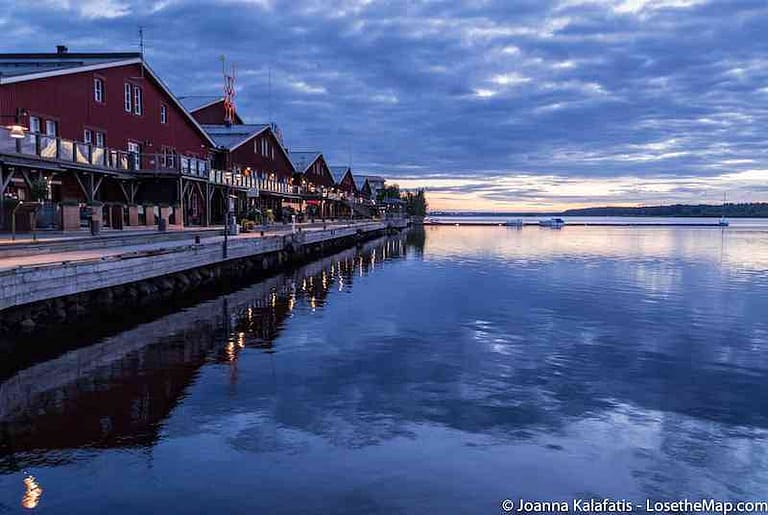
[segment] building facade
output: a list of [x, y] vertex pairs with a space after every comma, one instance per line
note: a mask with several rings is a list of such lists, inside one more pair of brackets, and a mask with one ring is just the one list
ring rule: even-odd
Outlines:
[[[291, 212], [324, 218], [363, 216], [357, 208], [365, 195], [348, 166], [331, 170], [321, 152], [287, 152], [276, 124], [246, 124], [237, 113], [227, 121], [224, 97], [175, 96], [138, 53], [72, 53], [60, 46], [56, 53], [0, 54], [0, 229], [15, 225], [20, 232], [33, 227], [78, 230], [92, 221], [111, 228], [158, 225], [160, 220], [180, 226], [222, 224], [234, 205], [237, 218], [258, 211], [266, 219], [289, 220]], [[36, 214], [19, 218], [16, 213], [20, 206]]]
[[[206, 201], [202, 186], [208, 183], [210, 158], [215, 145], [199, 124], [183, 107], [137, 53], [70, 53], [61, 46], [55, 54], [0, 54], [0, 113], [6, 119], [14, 112], [14, 124], [26, 129], [22, 138], [14, 137], [9, 130], [0, 131], [1, 195], [4, 200], [22, 201], [39, 200], [51, 206], [63, 203], [89, 203], [95, 216], [108, 226], [138, 225], [138, 218], [153, 221], [161, 208], [165, 208], [164, 216], [174, 223], [208, 224]], [[60, 216], [53, 215], [51, 222], [55, 223]]]

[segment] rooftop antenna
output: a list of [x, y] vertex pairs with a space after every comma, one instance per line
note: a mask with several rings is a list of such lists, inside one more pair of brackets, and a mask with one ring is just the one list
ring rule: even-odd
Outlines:
[[271, 75], [271, 63], [268, 68], [268, 120], [271, 125], [272, 121], [272, 97], [271, 92], [272, 88]]
[[138, 27], [139, 43], [140, 56], [142, 62], [140, 68], [140, 79], [144, 79], [144, 53], [145, 49], [144, 40], [144, 29], [143, 25]]
[[221, 57], [222, 65], [222, 69], [224, 80], [224, 97], [225, 119], [225, 124], [230, 127], [234, 122], [235, 109], [234, 102], [234, 98], [236, 94], [235, 87], [235, 68], [233, 64], [231, 67], [231, 73], [227, 73], [226, 62], [226, 58], [223, 54]]

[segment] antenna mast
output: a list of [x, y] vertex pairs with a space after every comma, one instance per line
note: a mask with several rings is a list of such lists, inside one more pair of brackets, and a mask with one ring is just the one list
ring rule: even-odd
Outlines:
[[271, 70], [271, 63], [268, 68], [268, 121], [271, 125], [272, 121], [272, 93]]
[[234, 117], [235, 113], [234, 98], [236, 94], [235, 87], [235, 68], [233, 64], [231, 67], [231, 74], [227, 72], [226, 65], [226, 58], [222, 55], [221, 57], [224, 82], [224, 97], [225, 119], [225, 123], [228, 127], [233, 124], [235, 119]]
[[144, 39], [144, 29], [143, 25], [138, 27], [139, 42], [139, 46], [140, 54], [142, 62], [141, 69], [140, 74], [141, 72], [141, 79], [144, 79], [144, 54], [145, 50]]

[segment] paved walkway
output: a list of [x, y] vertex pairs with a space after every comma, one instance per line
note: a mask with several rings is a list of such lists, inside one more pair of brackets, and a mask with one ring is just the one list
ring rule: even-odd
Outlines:
[[[132, 253], [159, 250], [166, 250], [190, 245], [194, 243], [192, 233], [189, 240], [181, 239], [131, 245], [123, 245], [111, 247], [59, 252], [51, 252], [26, 256], [0, 258], [0, 271], [17, 268], [77, 261], [92, 260]], [[324, 228], [345, 227], [351, 225], [345, 221], [335, 223], [314, 223], [296, 224], [303, 232], [309, 232], [323, 230]], [[265, 229], [265, 236], [271, 236], [288, 234], [292, 232], [292, 226], [279, 224], [270, 226]], [[207, 235], [201, 239], [201, 243], [206, 244], [222, 243], [225, 236], [212, 232], [210, 236]], [[254, 232], [245, 233], [235, 236], [229, 236], [230, 240], [261, 237], [260, 228]], [[45, 245], [45, 241], [38, 244]], [[190, 229], [190, 233], [196, 232]]]

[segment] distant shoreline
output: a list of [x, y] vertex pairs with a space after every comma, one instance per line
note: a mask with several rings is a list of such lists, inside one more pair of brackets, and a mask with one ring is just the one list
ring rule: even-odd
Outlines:
[[439, 211], [430, 212], [428, 216], [444, 216], [467, 217], [471, 216], [498, 217], [510, 217], [517, 216], [532, 217], [555, 216], [584, 217], [604, 216], [617, 217], [669, 217], [692, 218], [717, 218], [724, 216], [731, 218], [768, 218], [768, 203], [748, 203], [750, 204], [700, 205], [683, 205], [685, 204], [663, 206], [627, 207], [601, 207], [572, 209], [556, 212], [461, 212]]

